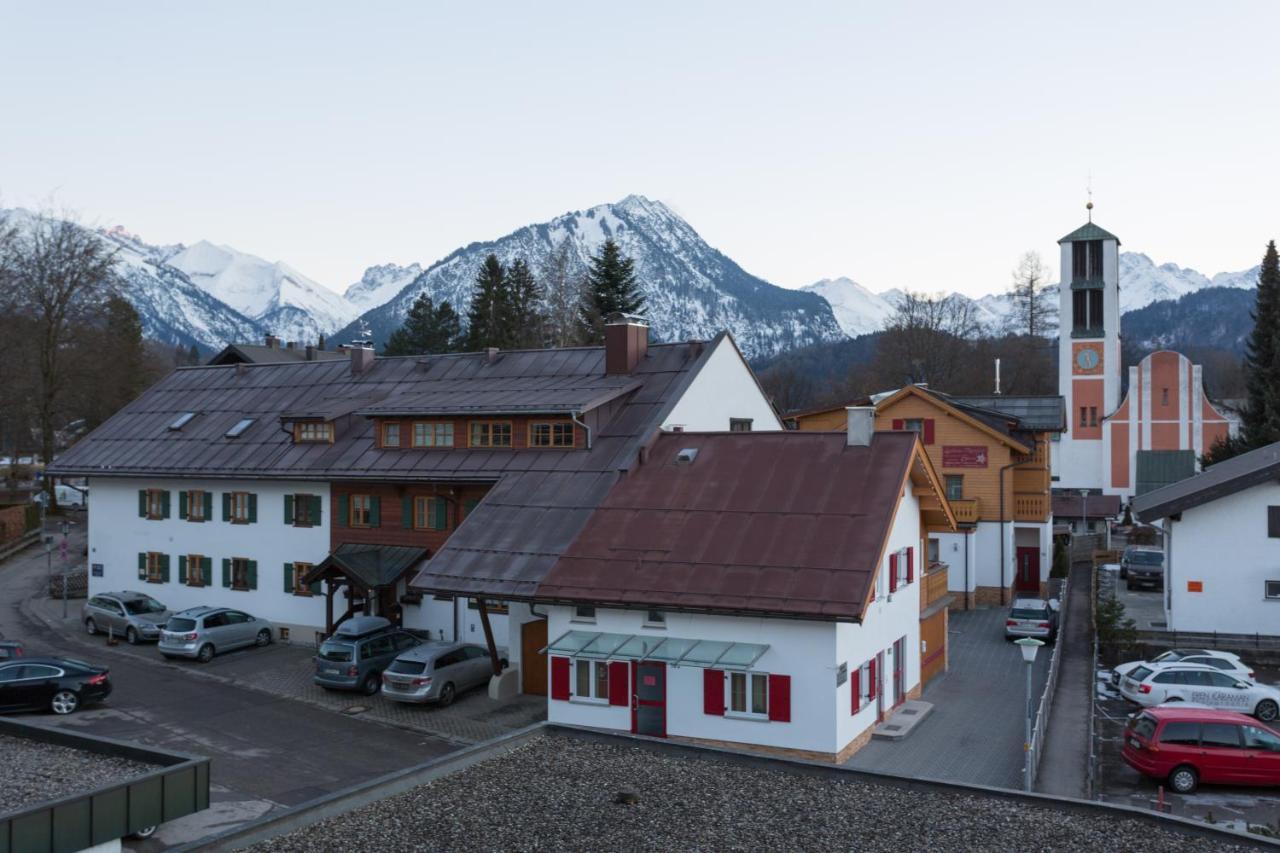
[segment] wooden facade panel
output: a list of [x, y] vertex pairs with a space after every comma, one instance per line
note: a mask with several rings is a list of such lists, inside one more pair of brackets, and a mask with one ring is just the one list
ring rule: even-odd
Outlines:
[[[451, 448], [413, 447], [414, 423], [450, 423], [453, 427], [453, 449], [469, 449], [470, 426], [472, 422], [494, 422], [511, 424], [511, 447], [493, 448], [474, 448], [484, 451], [491, 450], [535, 450], [550, 449], [563, 450], [567, 448], [538, 448], [529, 446], [529, 426], [535, 423], [555, 423], [572, 424], [572, 419], [562, 416], [522, 416], [447, 417], [408, 417], [375, 419], [375, 442], [380, 449], [395, 449], [383, 443], [385, 434], [384, 425], [390, 423], [398, 424], [400, 439], [399, 448], [407, 452], [423, 453], [438, 449]], [[586, 449], [586, 432], [582, 427], [574, 425], [574, 448]]]
[[921, 683], [926, 684], [946, 671], [948, 654], [947, 645], [948, 608], [943, 608], [920, 622], [921, 650]]
[[[367, 483], [332, 483], [330, 506], [334, 509], [331, 521], [331, 549], [346, 543], [425, 547], [434, 555], [465, 517], [468, 502], [480, 500], [488, 490], [488, 486], [460, 486], [454, 485]], [[404, 525], [404, 512], [406, 498], [411, 508], [415, 497], [433, 497], [446, 499], [447, 515], [445, 529], [413, 529], [411, 518], [409, 526]], [[340, 518], [341, 509], [351, 507], [351, 495], [371, 495], [378, 499], [378, 527], [351, 527], [348, 518]]]

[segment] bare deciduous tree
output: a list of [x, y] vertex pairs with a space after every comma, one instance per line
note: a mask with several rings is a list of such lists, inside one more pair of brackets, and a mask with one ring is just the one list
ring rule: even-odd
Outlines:
[[583, 278], [574, 268], [570, 238], [565, 238], [554, 249], [541, 267], [539, 276], [544, 290], [546, 328], [549, 345], [555, 347], [575, 346], [580, 342], [579, 308], [582, 301]]
[[944, 388], [961, 372], [973, 339], [981, 332], [976, 308], [972, 301], [961, 296], [937, 294], [929, 295], [908, 291], [902, 298], [878, 345], [875, 361], [875, 375], [889, 386], [925, 382]]
[[1006, 331], [1011, 334], [1044, 337], [1051, 335], [1057, 328], [1057, 308], [1048, 290], [1050, 271], [1036, 251], [1028, 251], [1022, 257], [1012, 273], [1012, 281], [1009, 293], [1012, 304], [1012, 310], [1007, 318]]

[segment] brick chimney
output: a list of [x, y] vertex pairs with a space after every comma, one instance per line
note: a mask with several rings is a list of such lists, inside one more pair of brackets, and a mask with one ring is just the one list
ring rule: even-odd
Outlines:
[[265, 338], [265, 344], [268, 348], [275, 349], [279, 348], [280, 340], [278, 337], [268, 334]]
[[311, 361], [316, 359], [316, 348], [314, 345], [308, 344], [305, 349], [305, 360]]
[[647, 352], [649, 326], [643, 319], [623, 314], [613, 314], [607, 319], [605, 327], [605, 375], [623, 375], [632, 373]]
[[358, 375], [363, 373], [373, 366], [375, 357], [375, 352], [372, 347], [358, 346], [354, 346], [350, 348], [350, 360], [351, 374]]
[[297, 345], [295, 341], [288, 341], [286, 344], [286, 350], [294, 350]]

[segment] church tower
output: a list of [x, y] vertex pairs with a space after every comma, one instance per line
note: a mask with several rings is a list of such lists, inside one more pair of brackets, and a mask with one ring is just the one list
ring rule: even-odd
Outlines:
[[1058, 241], [1061, 248], [1059, 335], [1059, 392], [1065, 400], [1068, 428], [1057, 444], [1052, 468], [1055, 488], [1082, 489], [1101, 489], [1104, 485], [1103, 419], [1114, 412], [1120, 403], [1120, 324], [1118, 261], [1120, 239], [1091, 222], [1092, 203], [1088, 205], [1091, 215], [1087, 223]]

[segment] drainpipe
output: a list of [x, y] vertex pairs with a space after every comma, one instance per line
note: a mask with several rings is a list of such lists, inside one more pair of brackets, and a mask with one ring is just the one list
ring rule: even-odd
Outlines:
[[592, 447], [592, 432], [591, 427], [579, 419], [580, 413], [571, 412], [570, 414], [571, 420], [574, 424], [583, 428], [586, 433], [586, 447], [589, 451]]
[[[969, 553], [970, 547], [969, 536], [966, 534], [965, 547], [964, 576], [965, 606], [966, 611], [970, 610], [970, 564]], [[976, 530], [974, 534], [976, 537]]]
[[1024, 465], [1034, 459], [1035, 448], [1039, 446], [1040, 441], [1036, 439], [1033, 443], [1033, 452], [1032, 457], [1002, 466], [999, 472], [1000, 504], [1000, 571], [1001, 593], [1001, 605], [1006, 604], [1007, 586], [1005, 579], [1006, 560], [1005, 555], [1005, 541], [1004, 537], [1006, 518], [1005, 495], [1004, 483], [1006, 470]]

